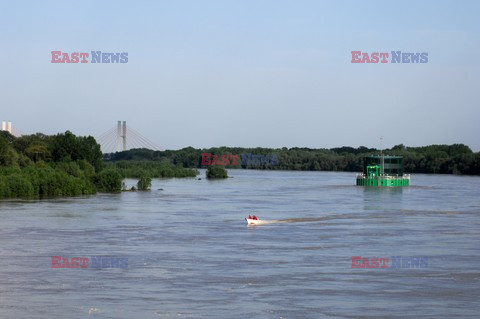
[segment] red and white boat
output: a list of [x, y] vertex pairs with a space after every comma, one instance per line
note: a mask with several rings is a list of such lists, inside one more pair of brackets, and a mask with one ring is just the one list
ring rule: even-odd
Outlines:
[[247, 218], [249, 217], [245, 218], [246, 221], [248, 225], [258, 225], [263, 223], [263, 221], [259, 219]]

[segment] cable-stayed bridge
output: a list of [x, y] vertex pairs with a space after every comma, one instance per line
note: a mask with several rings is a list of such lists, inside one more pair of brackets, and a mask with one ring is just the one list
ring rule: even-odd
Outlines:
[[147, 138], [131, 127], [126, 125], [126, 121], [118, 121], [116, 126], [113, 127], [96, 138], [97, 142], [101, 145], [102, 153], [111, 153], [125, 151], [131, 149], [140, 148], [144, 148], [154, 150], [160, 150], [160, 148], [153, 142]]
[[[118, 121], [116, 126], [113, 127], [96, 138], [97, 141], [100, 145], [103, 153], [111, 153], [129, 150], [129, 149], [144, 148], [154, 150], [160, 150], [160, 147], [131, 127], [126, 125], [126, 121]], [[13, 126], [11, 121], [2, 121], [1, 128], [2, 131], [6, 131], [16, 137], [23, 135], [17, 127]]]

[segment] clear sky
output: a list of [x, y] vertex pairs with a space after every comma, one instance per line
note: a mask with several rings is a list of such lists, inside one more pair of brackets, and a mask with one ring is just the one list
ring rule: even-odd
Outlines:
[[[379, 137], [383, 135], [386, 148], [401, 143], [410, 146], [437, 144], [465, 143], [476, 151], [480, 151], [480, 55], [480, 1], [242, 1], [58, 1], [0, 1], [0, 120], [9, 120], [24, 134], [39, 132], [50, 134], [70, 130], [76, 134], [99, 136], [122, 120], [164, 149], [219, 146], [312, 147], [360, 146], [379, 147]], [[351, 50], [370, 52], [428, 52], [428, 64], [351, 64]], [[51, 50], [66, 52], [129, 52], [127, 64], [51, 64]]]

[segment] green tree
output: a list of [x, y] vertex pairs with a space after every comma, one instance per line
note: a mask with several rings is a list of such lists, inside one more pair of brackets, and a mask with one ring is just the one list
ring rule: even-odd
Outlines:
[[45, 144], [40, 144], [34, 143], [36, 144], [30, 145], [25, 149], [24, 154], [33, 161], [36, 162], [40, 160], [45, 160], [49, 158], [50, 156], [50, 152]]
[[0, 166], [7, 166], [5, 167], [14, 166], [18, 166], [17, 159], [18, 161], [18, 155], [11, 145], [11, 143], [8, 139], [3, 136], [0, 136]]
[[226, 178], [228, 177], [227, 170], [222, 166], [215, 165], [213, 166], [209, 166], [206, 172], [206, 177], [210, 179], [215, 179]]
[[146, 175], [142, 175], [137, 183], [137, 186], [138, 190], [143, 191], [149, 190], [150, 189], [152, 180], [150, 176]]
[[102, 168], [102, 154], [100, 149], [100, 145], [96, 142], [94, 138], [90, 136], [86, 137], [77, 137], [69, 131], [65, 131], [67, 132], [53, 136], [49, 140], [49, 146], [52, 158], [54, 162], [67, 161], [75, 161], [84, 159], [90, 163], [98, 173]]
[[102, 192], [117, 192], [121, 191], [122, 183], [122, 178], [119, 172], [115, 170], [110, 169], [106, 169], [101, 172], [97, 175], [95, 184], [98, 190]]

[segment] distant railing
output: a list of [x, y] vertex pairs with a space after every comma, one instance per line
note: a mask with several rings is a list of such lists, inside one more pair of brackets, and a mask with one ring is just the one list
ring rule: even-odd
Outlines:
[[[372, 178], [382, 177], [380, 178], [387, 179], [394, 179], [401, 178], [410, 180], [410, 174], [396, 175], [383, 175], [377, 176], [374, 174], [373, 173]], [[369, 177], [365, 174], [361, 173], [357, 173], [356, 178], [359, 179], [365, 179]]]

